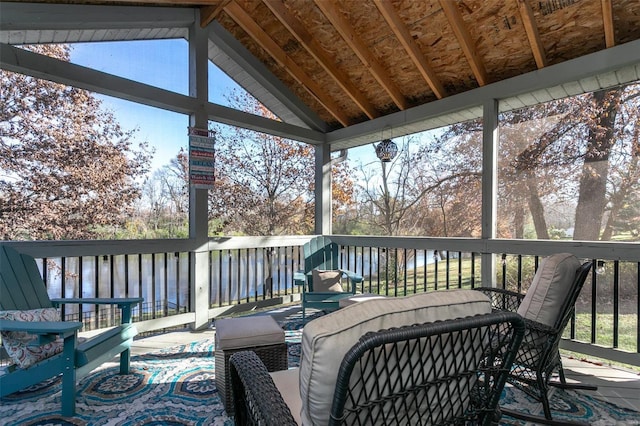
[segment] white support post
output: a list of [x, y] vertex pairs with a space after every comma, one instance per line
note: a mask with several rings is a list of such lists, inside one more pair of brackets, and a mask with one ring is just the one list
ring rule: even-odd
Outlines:
[[[483, 108], [483, 141], [482, 152], [483, 156], [482, 185], [482, 234], [481, 238], [484, 240], [490, 240], [496, 238], [496, 229], [497, 221], [496, 217], [497, 203], [497, 158], [499, 137], [498, 116], [498, 100], [492, 99], [485, 102]], [[482, 253], [481, 265], [482, 277], [482, 286], [493, 287], [496, 285], [496, 258], [495, 254], [494, 253]]]
[[315, 226], [314, 233], [321, 235], [330, 235], [332, 232], [332, 202], [331, 159], [329, 145], [315, 145]]
[[[208, 190], [197, 188], [190, 185], [189, 198], [189, 235], [194, 244], [191, 259], [191, 305], [195, 312], [195, 321], [192, 326], [195, 330], [207, 328], [209, 324], [208, 314], [210, 297], [209, 282], [208, 222]], [[198, 109], [192, 112], [190, 118], [190, 126], [203, 129], [208, 129], [208, 116], [205, 106], [208, 101], [208, 31], [200, 27], [200, 11], [195, 10], [194, 22], [189, 29], [189, 96], [198, 99]]]

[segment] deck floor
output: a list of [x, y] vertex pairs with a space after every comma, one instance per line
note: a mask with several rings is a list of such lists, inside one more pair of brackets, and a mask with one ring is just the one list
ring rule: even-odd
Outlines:
[[[606, 365], [593, 361], [564, 357], [563, 362], [567, 380], [599, 386], [597, 391], [582, 391], [587, 394], [614, 404], [640, 412], [640, 373], [619, 367]], [[200, 331], [185, 330], [181, 331], [174, 331], [136, 340], [132, 349], [132, 354], [141, 354], [180, 344], [190, 343], [198, 340], [214, 338], [215, 334], [215, 329]], [[295, 313], [299, 306], [290, 306], [258, 314], [267, 314], [283, 318]]]

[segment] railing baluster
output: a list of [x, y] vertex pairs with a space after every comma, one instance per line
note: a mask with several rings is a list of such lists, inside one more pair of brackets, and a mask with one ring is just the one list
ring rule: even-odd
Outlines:
[[449, 250], [446, 250], [446, 264], [445, 262], [446, 268], [445, 278], [446, 290], [450, 289], [450, 254]]
[[436, 291], [438, 290], [438, 264], [440, 261], [440, 252], [436, 250], [434, 250], [433, 255], [433, 290]]
[[476, 259], [475, 252], [471, 252], [471, 269], [470, 274], [471, 274], [470, 278], [470, 282], [471, 286], [472, 289], [476, 287], [475, 282], [475, 265]]
[[158, 303], [156, 289], [156, 264], [155, 253], [151, 253], [151, 280], [152, 284], [151, 288], [152, 300], [152, 318], [155, 319], [157, 318]]
[[640, 353], [640, 321], [638, 321], [638, 317], [640, 314], [640, 261], [636, 265], [636, 353]]
[[170, 304], [169, 295], [169, 289], [168, 284], [169, 280], [168, 275], [168, 253], [163, 253], [163, 282], [164, 280], [163, 287], [163, 299], [164, 303], [163, 304], [163, 316], [168, 316], [169, 312], [169, 302]]
[[613, 348], [619, 348], [619, 311], [620, 307], [619, 292], [619, 261], [615, 259], [614, 264], [613, 287]]
[[[142, 253], [138, 254], [138, 281], [139, 293], [140, 297], [144, 297], [142, 278]], [[144, 308], [145, 305], [143, 301], [140, 304], [140, 315], [141, 319], [145, 319], [145, 315]], [[82, 263], [79, 264], [82, 265]]]
[[518, 254], [517, 259], [517, 286], [518, 292], [522, 292], [522, 255]]
[[[169, 316], [192, 311], [192, 289], [190, 285], [194, 251], [189, 249], [175, 252], [161, 249], [157, 252], [114, 255], [95, 254], [92, 249], [84, 256], [37, 259], [49, 291], [60, 297], [144, 297], [146, 301], [139, 305], [135, 321]], [[385, 243], [381, 246], [351, 245], [341, 242], [341, 266], [361, 274], [368, 280], [359, 286], [360, 291], [377, 293], [389, 296], [402, 296], [418, 292], [421, 285], [425, 291], [455, 288], [474, 288], [482, 283], [478, 252], [447, 249], [447, 245], [438, 243], [437, 257], [429, 262], [430, 247], [415, 247]], [[207, 256], [211, 299], [210, 306], [241, 305], [297, 292], [292, 280], [293, 273], [303, 265], [301, 245], [296, 243], [247, 248], [233, 243], [229, 248], [211, 250]], [[603, 274], [595, 259], [591, 280], [591, 294], [584, 290], [582, 300], [590, 298], [588, 309], [577, 309], [566, 335], [574, 339], [584, 339], [590, 343], [640, 353], [640, 324], [628, 328], [627, 307], [640, 312], [640, 297], [636, 297], [636, 286], [640, 292], [640, 262], [612, 259], [607, 262], [608, 271]], [[502, 260], [502, 287], [516, 289], [521, 292], [527, 287], [533, 274], [539, 267], [541, 256], [514, 252], [498, 254]], [[78, 317], [88, 330], [112, 325], [117, 319], [117, 310], [87, 304], [64, 307], [61, 313], [66, 318]], [[608, 309], [599, 302], [598, 295], [612, 301], [613, 321], [599, 317], [597, 312]], [[613, 338], [603, 341], [597, 326], [603, 321], [606, 329], [611, 325]], [[457, 253], [457, 263], [455, 270], [451, 264]], [[507, 265], [512, 256], [518, 263]], [[409, 279], [409, 267], [413, 270], [413, 280]], [[457, 282], [452, 278], [457, 269]], [[60, 290], [57, 285], [60, 274]], [[421, 272], [424, 279], [417, 278]], [[131, 264], [137, 260], [138, 266]]]
[[462, 288], [462, 252], [460, 251], [458, 251], [458, 288]]
[[[84, 296], [84, 275], [83, 271], [84, 267], [84, 258], [80, 255], [78, 262], [79, 275], [78, 288], [76, 297], [80, 298]], [[85, 324], [84, 317], [83, 305], [80, 305], [75, 308], [79, 311], [77, 312], [78, 320], [84, 324]]]
[[414, 262], [413, 269], [414, 273], [413, 286], [413, 294], [417, 293], [417, 277], [418, 273], [417, 258], [417, 250], [413, 248], [413, 258]]
[[428, 250], [424, 249], [426, 250], [423, 250], [423, 256], [424, 260], [423, 265], [423, 292], [425, 292], [428, 290], [427, 287], [427, 276], [428, 268], [427, 270], [428, 260]]
[[[100, 256], [94, 256], [94, 276], [95, 282], [94, 280], [93, 297], [100, 297]], [[100, 328], [99, 320], [100, 316], [100, 312], [99, 311], [100, 307], [98, 305], [94, 305], [94, 311], [95, 319], [94, 317], [95, 329]]]
[[507, 261], [507, 257], [506, 253], [503, 253], [501, 258], [502, 260], [502, 287], [503, 289], [507, 289], [507, 264], [506, 259]]
[[181, 313], [182, 309], [181, 308], [181, 292], [180, 269], [181, 265], [180, 260], [180, 253], [175, 251], [174, 255], [175, 273], [176, 305], [176, 313]]

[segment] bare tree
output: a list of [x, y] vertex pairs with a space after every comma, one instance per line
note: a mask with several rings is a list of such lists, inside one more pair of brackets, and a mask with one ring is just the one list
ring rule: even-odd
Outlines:
[[[214, 190], [210, 192], [210, 218], [218, 223], [218, 232], [236, 232], [251, 235], [268, 235], [309, 233], [313, 228], [314, 200], [314, 148], [310, 145], [243, 129], [218, 127], [216, 139], [216, 182]], [[334, 167], [334, 196], [340, 203], [347, 203], [353, 191], [347, 164], [343, 162]], [[274, 118], [273, 114], [253, 98], [238, 92], [232, 92], [229, 96], [230, 103], [234, 108], [265, 117]]]

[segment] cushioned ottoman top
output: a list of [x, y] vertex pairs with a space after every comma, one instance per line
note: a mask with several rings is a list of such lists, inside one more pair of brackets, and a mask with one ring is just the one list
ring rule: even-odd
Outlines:
[[231, 318], [220, 319], [215, 321], [216, 335], [216, 348], [221, 350], [280, 344], [285, 342], [285, 336], [284, 331], [271, 316], [249, 316], [251, 317]]

